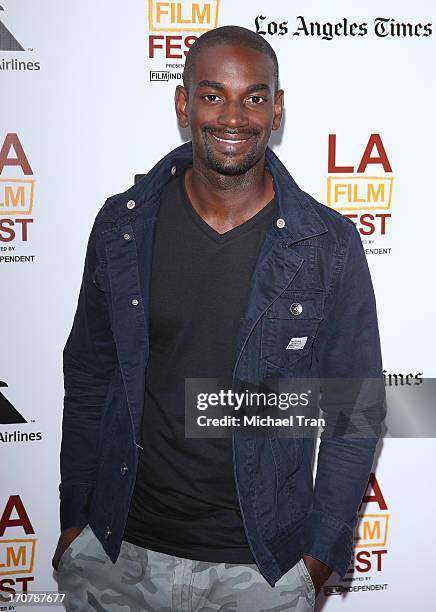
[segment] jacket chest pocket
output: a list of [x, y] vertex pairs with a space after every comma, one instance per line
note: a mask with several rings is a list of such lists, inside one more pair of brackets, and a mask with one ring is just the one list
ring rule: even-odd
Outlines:
[[93, 276], [93, 282], [95, 286], [98, 290], [102, 292], [109, 293], [110, 290], [106, 267], [98, 265], [95, 270]]
[[320, 292], [296, 291], [287, 290], [273, 303], [263, 316], [262, 325], [261, 358], [267, 362], [281, 368], [289, 367], [310, 353], [318, 327], [323, 317], [323, 311], [325, 294]]

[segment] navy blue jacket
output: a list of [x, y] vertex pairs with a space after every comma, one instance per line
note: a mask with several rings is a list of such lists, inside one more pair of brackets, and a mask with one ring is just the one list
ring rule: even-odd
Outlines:
[[[186, 143], [166, 155], [145, 177], [127, 191], [109, 198], [97, 215], [89, 239], [80, 294], [73, 325], [64, 350], [65, 399], [62, 425], [60, 507], [61, 529], [89, 524], [114, 563], [119, 554], [137, 471], [144, 397], [145, 371], [149, 354], [148, 332], [149, 292], [153, 235], [162, 187], [171, 176], [192, 164], [192, 143]], [[383, 377], [375, 299], [368, 266], [358, 231], [351, 221], [302, 192], [270, 147], [266, 149], [266, 165], [273, 177], [279, 212], [263, 242], [251, 281], [248, 300], [237, 338], [233, 376], [240, 380], [257, 380], [267, 377]], [[315, 484], [312, 477], [313, 438], [233, 437], [233, 458], [236, 487], [247, 540], [260, 571], [272, 586], [306, 553], [324, 562], [343, 577], [352, 558], [353, 536], [357, 513], [370, 474], [377, 438], [328, 437], [321, 439]], [[285, 350], [290, 337], [309, 337], [301, 350]], [[288, 308], [294, 302], [303, 305], [302, 314]]]

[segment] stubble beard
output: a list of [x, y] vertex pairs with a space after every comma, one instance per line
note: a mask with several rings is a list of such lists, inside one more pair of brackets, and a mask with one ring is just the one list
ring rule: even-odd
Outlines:
[[208, 167], [212, 170], [220, 174], [227, 176], [236, 176], [244, 174], [254, 166], [255, 164], [262, 156], [259, 150], [260, 135], [256, 134], [252, 135], [253, 140], [253, 144], [243, 159], [239, 162], [235, 159], [236, 155], [231, 153], [226, 155], [221, 158], [215, 155], [208, 140], [208, 135], [209, 131], [202, 133], [206, 156], [206, 162]]

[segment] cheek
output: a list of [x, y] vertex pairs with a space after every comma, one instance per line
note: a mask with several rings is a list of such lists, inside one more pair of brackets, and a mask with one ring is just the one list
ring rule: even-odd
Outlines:
[[216, 108], [212, 106], [202, 106], [201, 108], [197, 107], [192, 109], [189, 115], [190, 117], [190, 121], [198, 127], [200, 128], [205, 125], [214, 122], [218, 113]]

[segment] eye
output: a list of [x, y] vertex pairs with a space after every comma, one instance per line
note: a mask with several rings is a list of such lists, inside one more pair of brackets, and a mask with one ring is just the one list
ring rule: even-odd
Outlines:
[[215, 94], [208, 94], [204, 96], [202, 96], [202, 99], [207, 101], [208, 102], [214, 103], [220, 100], [220, 98]]
[[261, 96], [250, 96], [247, 100], [251, 101], [252, 104], [257, 105], [263, 102], [266, 102], [267, 100], [267, 99]]

